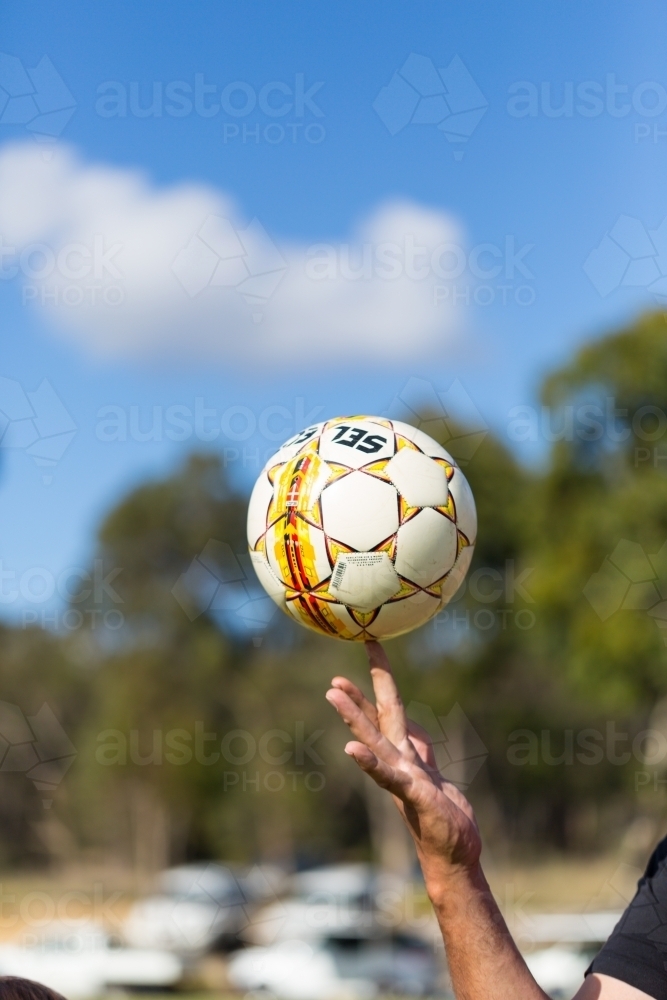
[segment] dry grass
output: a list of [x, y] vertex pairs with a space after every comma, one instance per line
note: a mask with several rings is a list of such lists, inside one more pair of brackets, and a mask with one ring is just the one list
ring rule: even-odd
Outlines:
[[643, 870], [635, 864], [624, 862], [616, 855], [588, 858], [555, 857], [541, 862], [501, 864], [487, 866], [486, 873], [494, 895], [502, 905], [511, 906], [521, 900], [524, 910], [535, 912], [575, 912], [624, 908], [634, 894], [637, 881]]

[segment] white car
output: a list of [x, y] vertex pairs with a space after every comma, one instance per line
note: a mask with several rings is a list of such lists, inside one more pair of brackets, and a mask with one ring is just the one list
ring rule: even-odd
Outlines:
[[524, 955], [527, 965], [538, 983], [547, 994], [555, 1000], [563, 1000], [572, 996], [580, 986], [591, 960], [612, 931], [622, 914], [615, 911], [533, 914], [524, 917], [521, 929], [525, 939], [532, 942], [533, 948]]
[[101, 927], [86, 920], [66, 923], [53, 923], [47, 926], [37, 940], [29, 944], [20, 942], [0, 945], [0, 975], [18, 976], [35, 980], [66, 996], [71, 1000], [103, 994], [110, 989], [131, 988], [169, 989], [178, 983], [183, 973], [182, 963], [175, 955], [163, 951], [113, 947], [109, 938]]
[[572, 947], [554, 946], [525, 956], [526, 962], [530, 971], [543, 990], [555, 1000], [564, 1000], [573, 996], [583, 981], [586, 970], [591, 960], [591, 956]]
[[282, 940], [271, 946], [249, 948], [233, 955], [228, 966], [229, 981], [238, 989], [248, 991], [267, 991], [284, 1000], [368, 1000], [380, 994], [391, 993], [407, 996], [427, 996], [437, 991], [439, 972], [435, 958], [427, 944], [417, 938], [399, 934], [371, 937], [321, 934], [306, 940]]
[[276, 900], [254, 914], [242, 936], [254, 946], [234, 954], [229, 961], [228, 973], [231, 984], [244, 991], [267, 991], [284, 1000], [367, 1000], [381, 993], [423, 996], [437, 991], [441, 971], [428, 941], [382, 922], [376, 903], [377, 891], [386, 886], [386, 878], [367, 865], [348, 864], [316, 868], [296, 874], [289, 880], [290, 898]]
[[247, 926], [256, 901], [275, 895], [275, 887], [279, 886], [281, 872], [256, 867], [246, 872], [239, 872], [215, 863], [204, 863], [180, 866], [163, 872], [160, 877], [157, 892], [134, 903], [129, 912], [123, 927], [124, 938], [133, 946], [169, 949], [184, 956], [195, 956], [221, 943], [231, 944], [236, 942], [239, 932]]

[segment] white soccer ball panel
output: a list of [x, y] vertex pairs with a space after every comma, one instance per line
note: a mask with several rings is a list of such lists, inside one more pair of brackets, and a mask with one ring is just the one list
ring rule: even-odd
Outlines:
[[368, 612], [378, 607], [401, 590], [401, 584], [387, 552], [370, 552], [368, 553], [340, 553], [337, 558], [329, 585], [328, 592], [340, 602], [357, 610]]
[[457, 525], [472, 545], [475, 541], [477, 532], [477, 519], [475, 503], [471, 489], [463, 473], [457, 468], [452, 479], [448, 485], [455, 504]]
[[422, 592], [418, 592], [404, 599], [388, 603], [381, 607], [377, 617], [367, 629], [377, 639], [389, 638], [409, 631], [420, 626], [430, 619], [440, 609], [440, 603], [438, 599]]
[[402, 421], [392, 420], [395, 431], [416, 445], [421, 451], [430, 456], [444, 459], [454, 465], [456, 464], [451, 455], [437, 442], [426, 433]]
[[443, 466], [437, 463], [432, 458], [404, 446], [388, 463], [385, 471], [408, 504], [413, 507], [445, 506], [447, 502], [448, 496], [447, 476]]
[[249, 503], [247, 519], [247, 534], [250, 547], [254, 549], [258, 540], [266, 530], [268, 508], [273, 495], [273, 487], [266, 473], [261, 473], [253, 489]]
[[444, 515], [427, 507], [398, 528], [395, 567], [398, 574], [421, 587], [426, 587], [440, 579], [454, 566], [457, 552], [457, 533], [455, 524]]
[[357, 469], [372, 462], [389, 458], [394, 454], [394, 436], [392, 428], [368, 419], [339, 420], [330, 426], [320, 435], [319, 454], [325, 461]]
[[250, 556], [254, 570], [262, 586], [271, 599], [282, 609], [285, 610], [285, 588], [272, 571], [263, 552], [250, 551]]
[[362, 627], [353, 619], [344, 605], [336, 603], [328, 605], [328, 609], [341, 624], [355, 636], [361, 635]]
[[327, 536], [357, 551], [368, 551], [391, 536], [398, 529], [398, 497], [395, 487], [362, 472], [353, 472], [332, 483], [323, 490], [321, 498], [323, 526]]
[[473, 545], [464, 547], [461, 551], [454, 566], [442, 587], [440, 606], [443, 607], [453, 598], [459, 589], [469, 569], [472, 559], [474, 551]]
[[[291, 551], [291, 545], [295, 532], [293, 528], [286, 531], [285, 524], [283, 519], [267, 531], [265, 544], [268, 563], [275, 576], [294, 590], [308, 590], [327, 579], [332, 574], [323, 530], [299, 520], [297, 524], [297, 541], [292, 543], [299, 549], [299, 560], [295, 558]], [[298, 567], [303, 566], [305, 578]]]

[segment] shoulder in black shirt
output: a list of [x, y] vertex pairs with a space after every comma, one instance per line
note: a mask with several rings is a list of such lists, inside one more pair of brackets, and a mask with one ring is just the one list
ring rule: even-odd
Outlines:
[[667, 836], [656, 847], [649, 861], [644, 876], [640, 879], [636, 893], [611, 935], [588, 969], [587, 973], [600, 973], [620, 980], [658, 1000], [667, 1000]]

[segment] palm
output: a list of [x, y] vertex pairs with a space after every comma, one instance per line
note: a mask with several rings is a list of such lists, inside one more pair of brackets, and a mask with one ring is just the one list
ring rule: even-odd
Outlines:
[[435, 857], [449, 865], [468, 865], [477, 862], [481, 848], [479, 833], [472, 808], [460, 791], [439, 774], [428, 733], [408, 720], [383, 649], [378, 643], [367, 643], [376, 704], [369, 702], [357, 686], [345, 678], [335, 677], [327, 696], [357, 739], [347, 744], [346, 751], [382, 787], [390, 791], [411, 832], [422, 860]]

